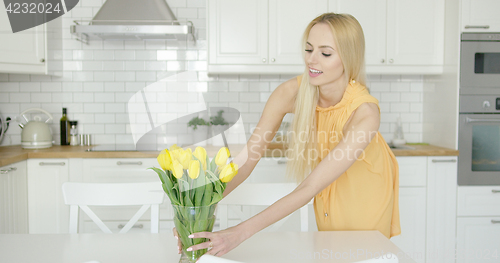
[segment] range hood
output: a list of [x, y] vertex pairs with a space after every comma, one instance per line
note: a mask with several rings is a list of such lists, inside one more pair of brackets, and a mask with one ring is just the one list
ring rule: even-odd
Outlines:
[[165, 0], [107, 0], [92, 20], [74, 20], [75, 25], [71, 25], [70, 29], [72, 34], [76, 35], [78, 40], [88, 44], [88, 41], [93, 39], [106, 40], [137, 40], [160, 39], [178, 39], [182, 40], [186, 39], [190, 36], [195, 42], [193, 22], [187, 21], [178, 21], [175, 16], [167, 4]]

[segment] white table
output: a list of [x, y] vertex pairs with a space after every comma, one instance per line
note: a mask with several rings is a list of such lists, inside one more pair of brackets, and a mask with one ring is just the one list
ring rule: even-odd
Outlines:
[[[176, 242], [171, 233], [149, 234], [130, 234], [0, 234], [0, 263], [22, 263], [26, 262], [49, 263], [81, 263], [94, 260], [103, 263], [120, 262], [177, 263], [180, 257], [177, 253]], [[405, 257], [403, 252], [378, 231], [326, 231], [324, 232], [264, 232], [258, 233], [227, 254], [223, 258], [250, 263], [283, 262], [298, 262], [302, 263], [315, 262], [354, 262], [370, 258], [368, 253], [372, 253], [372, 257], [389, 252], [398, 255], [399, 262], [415, 262]]]

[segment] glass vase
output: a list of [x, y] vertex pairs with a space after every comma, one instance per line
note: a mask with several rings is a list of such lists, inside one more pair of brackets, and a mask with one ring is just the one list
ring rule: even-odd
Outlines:
[[194, 263], [200, 257], [207, 252], [207, 249], [203, 249], [191, 251], [187, 251], [186, 249], [194, 245], [210, 241], [206, 238], [189, 238], [187, 237], [193, 233], [202, 232], [212, 232], [213, 226], [215, 222], [215, 215], [217, 204], [215, 204], [208, 206], [183, 206], [173, 205], [174, 215], [174, 223], [182, 244], [182, 253], [181, 262], [189, 262]]

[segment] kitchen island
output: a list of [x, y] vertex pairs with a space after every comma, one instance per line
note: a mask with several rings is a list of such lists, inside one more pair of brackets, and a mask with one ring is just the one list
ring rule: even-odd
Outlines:
[[[147, 262], [151, 263], [178, 262], [180, 256], [176, 250], [177, 242], [171, 233], [149, 234], [130, 234], [4, 234], [0, 235], [0, 262], [11, 263], [33, 262], [46, 263], [87, 262], [99, 263], [114, 262]], [[400, 249], [378, 231], [322, 231], [320, 232], [259, 232], [222, 257], [223, 258], [246, 263], [276, 263], [285, 262], [289, 263], [344, 262], [357, 262], [370, 259], [380, 259], [375, 262], [398, 262], [407, 263], [416, 262], [411, 258], [419, 256], [409, 254]], [[398, 261], [394, 261], [393, 255], [398, 256]]]

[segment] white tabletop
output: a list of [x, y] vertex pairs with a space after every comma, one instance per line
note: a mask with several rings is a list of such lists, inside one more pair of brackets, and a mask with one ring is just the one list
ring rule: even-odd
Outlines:
[[[0, 263], [21, 263], [25, 262], [50, 263], [82, 263], [90, 261], [96, 261], [100, 263], [123, 262], [133, 262], [164, 263], [177, 262], [181, 256], [177, 254], [176, 241], [170, 233], [150, 234], [136, 234], [130, 233], [126, 234], [0, 234]], [[248, 263], [257, 262], [261, 263], [270, 262], [299, 262], [303, 263], [314, 262], [353, 262], [360, 261], [390, 253], [397, 255], [400, 262], [415, 262], [405, 257], [403, 252], [378, 231], [324, 231], [320, 232], [259, 232], [223, 257], [224, 258]]]

